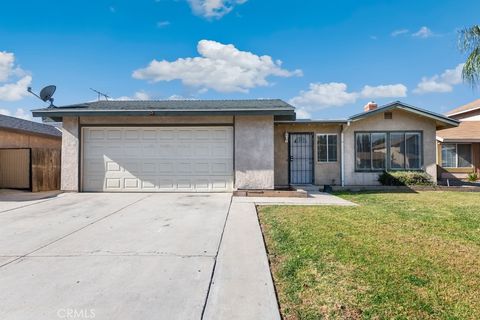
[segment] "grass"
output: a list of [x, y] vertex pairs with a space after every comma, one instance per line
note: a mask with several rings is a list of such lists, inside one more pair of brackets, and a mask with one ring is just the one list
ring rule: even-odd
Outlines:
[[431, 191], [415, 193], [341, 193], [341, 197], [359, 204], [359, 207], [315, 207], [277, 206], [259, 207], [259, 216], [267, 246], [273, 275], [284, 319], [480, 319], [480, 193], [472, 193]]

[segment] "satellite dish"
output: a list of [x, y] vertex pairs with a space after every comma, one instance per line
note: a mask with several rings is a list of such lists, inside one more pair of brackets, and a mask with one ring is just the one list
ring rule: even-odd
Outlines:
[[54, 85], [50, 85], [45, 87], [40, 91], [40, 97], [44, 102], [49, 101], [51, 100], [56, 90], [56, 86]]
[[28, 87], [27, 91], [38, 98], [45, 102], [48, 101], [50, 101], [50, 106], [48, 107], [55, 107], [53, 104], [54, 99], [53, 98], [53, 94], [54, 94], [56, 90], [56, 86], [54, 85], [50, 85], [45, 87], [40, 91], [40, 95], [37, 95], [37, 94], [33, 92], [31, 87]]

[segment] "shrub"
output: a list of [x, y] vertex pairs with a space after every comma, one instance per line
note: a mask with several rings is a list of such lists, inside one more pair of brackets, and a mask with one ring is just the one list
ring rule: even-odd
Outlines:
[[432, 178], [429, 174], [421, 171], [393, 171], [389, 172], [385, 171], [379, 175], [378, 181], [383, 185], [390, 186], [400, 186], [421, 185], [426, 186], [433, 185]]
[[474, 182], [478, 180], [478, 174], [475, 172], [471, 172], [473, 173], [469, 173], [467, 177], [467, 180], [471, 182]]

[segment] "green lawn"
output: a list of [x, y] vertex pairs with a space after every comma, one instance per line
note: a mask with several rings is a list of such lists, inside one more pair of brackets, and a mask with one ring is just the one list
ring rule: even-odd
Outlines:
[[368, 193], [338, 194], [343, 198], [358, 203], [359, 207], [315, 207], [279, 206], [259, 207], [259, 215], [266, 241], [273, 275], [280, 302], [281, 312], [286, 319], [480, 319], [480, 193], [445, 192], [434, 191], [414, 193]]

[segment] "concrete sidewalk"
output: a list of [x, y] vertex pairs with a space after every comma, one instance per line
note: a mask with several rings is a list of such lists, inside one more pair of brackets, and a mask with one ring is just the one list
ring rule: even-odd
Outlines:
[[271, 276], [266, 252], [256, 210], [254, 203], [244, 203], [234, 202], [231, 206], [219, 252], [203, 319], [213, 320], [218, 319], [263, 319], [261, 320], [281, 319], [279, 312], [274, 286]]
[[232, 201], [235, 203], [253, 203], [259, 205], [324, 205], [349, 206], [356, 206], [356, 204], [331, 194], [322, 192], [309, 192], [307, 198], [281, 197], [234, 197]]

